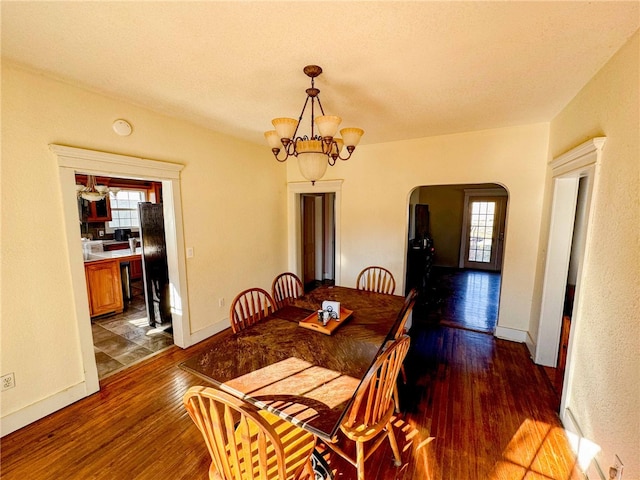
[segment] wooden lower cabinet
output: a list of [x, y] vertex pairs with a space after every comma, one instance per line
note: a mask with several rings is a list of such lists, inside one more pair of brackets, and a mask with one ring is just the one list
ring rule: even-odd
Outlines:
[[103, 247], [104, 251], [109, 251], [120, 250], [129, 249], [129, 245], [128, 242], [118, 242], [120, 243], [104, 244]]
[[142, 263], [141, 259], [137, 259], [135, 260], [130, 260], [130, 278], [133, 280], [141, 279], [143, 271], [142, 270]]
[[93, 262], [85, 264], [85, 271], [90, 312], [91, 317], [113, 312], [121, 312], [123, 309], [123, 300], [119, 260], [108, 260], [104, 261]]

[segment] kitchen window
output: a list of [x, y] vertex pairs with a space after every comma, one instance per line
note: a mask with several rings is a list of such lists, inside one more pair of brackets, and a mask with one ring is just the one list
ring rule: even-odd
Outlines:
[[138, 203], [147, 201], [145, 190], [123, 189], [115, 193], [110, 193], [110, 200], [112, 220], [106, 223], [105, 230], [109, 233], [113, 233], [115, 229], [124, 228], [128, 228], [134, 231], [139, 231], [139, 224]]

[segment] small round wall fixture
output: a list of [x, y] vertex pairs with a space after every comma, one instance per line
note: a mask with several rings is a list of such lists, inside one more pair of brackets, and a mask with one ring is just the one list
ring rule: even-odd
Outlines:
[[115, 120], [112, 126], [114, 131], [121, 136], [129, 136], [132, 132], [132, 127], [130, 123], [123, 119]]

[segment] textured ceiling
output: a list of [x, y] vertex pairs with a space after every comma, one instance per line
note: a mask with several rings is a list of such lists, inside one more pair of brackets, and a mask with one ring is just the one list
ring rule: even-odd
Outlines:
[[261, 144], [274, 116], [298, 117], [310, 82], [301, 69], [308, 64], [319, 64], [325, 72], [315, 81], [326, 113], [343, 116], [343, 126], [360, 126], [366, 132], [361, 143], [377, 143], [551, 120], [639, 27], [639, 2], [482, 2], [264, 2], [105, 2], [1, 2], [2, 57], [73, 83]]

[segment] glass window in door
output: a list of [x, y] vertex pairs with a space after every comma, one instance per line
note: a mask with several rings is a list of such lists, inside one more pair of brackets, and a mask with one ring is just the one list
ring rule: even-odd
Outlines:
[[492, 252], [496, 207], [496, 202], [492, 201], [472, 201], [470, 206], [471, 212], [471, 220], [470, 224], [468, 261], [473, 262], [488, 263], [492, 263]]

